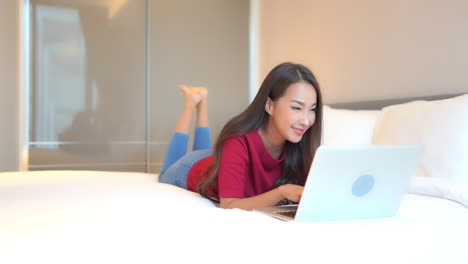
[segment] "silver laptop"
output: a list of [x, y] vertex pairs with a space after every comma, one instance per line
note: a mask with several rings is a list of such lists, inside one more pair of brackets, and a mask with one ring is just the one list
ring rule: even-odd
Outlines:
[[320, 146], [317, 151], [309, 173], [301, 200], [299, 204], [255, 209], [258, 211], [286, 221], [308, 222], [363, 219], [394, 216], [398, 210], [402, 199], [408, 188], [410, 179], [415, 172], [422, 153], [422, 146], [365, 146], [353, 147], [331, 146]]

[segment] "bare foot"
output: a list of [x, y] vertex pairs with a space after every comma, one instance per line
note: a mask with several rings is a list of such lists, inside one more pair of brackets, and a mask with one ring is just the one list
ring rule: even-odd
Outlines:
[[199, 90], [197, 87], [191, 87], [184, 85], [179, 85], [179, 87], [184, 94], [184, 101], [186, 106], [195, 107], [202, 101], [202, 95], [200, 95]]
[[200, 102], [197, 106], [197, 127], [209, 127], [208, 110], [208, 92], [207, 88], [203, 87], [197, 87], [198, 91], [198, 92], [201, 97], [202, 98]]
[[198, 91], [199, 94], [204, 98], [208, 96], [208, 92], [207, 88], [203, 87], [197, 87]]
[[207, 88], [203, 87], [197, 87], [198, 91], [199, 94], [202, 98], [198, 106], [198, 108], [202, 107], [206, 107], [208, 103], [208, 92]]

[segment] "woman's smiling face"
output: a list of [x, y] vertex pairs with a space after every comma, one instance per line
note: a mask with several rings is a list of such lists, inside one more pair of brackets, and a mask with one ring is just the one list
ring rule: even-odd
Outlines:
[[267, 130], [267, 133], [273, 138], [270, 138], [275, 144], [284, 143], [285, 140], [295, 143], [299, 142], [302, 138], [303, 134], [314, 124], [316, 116], [317, 94], [313, 86], [306, 82], [301, 81], [290, 85], [286, 90], [284, 94], [275, 101], [274, 101], [269, 98], [266, 105], [266, 110], [269, 115]]

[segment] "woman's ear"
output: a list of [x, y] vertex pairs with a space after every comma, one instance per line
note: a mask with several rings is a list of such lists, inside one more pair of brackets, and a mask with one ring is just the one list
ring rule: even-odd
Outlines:
[[265, 110], [270, 116], [271, 114], [273, 102], [273, 100], [269, 97], [268, 96], [267, 101], [265, 105]]

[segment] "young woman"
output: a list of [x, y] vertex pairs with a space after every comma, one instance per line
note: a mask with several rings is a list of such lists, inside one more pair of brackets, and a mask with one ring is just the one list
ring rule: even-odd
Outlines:
[[[204, 197], [219, 203], [222, 208], [238, 208], [248, 210], [256, 208], [273, 206], [285, 201], [299, 202], [308, 172], [316, 150], [321, 143], [322, 119], [322, 102], [319, 84], [311, 71], [303, 65], [290, 63], [282, 63], [274, 68], [266, 77], [252, 103], [240, 114], [229, 121], [222, 130], [212, 151], [207, 111], [207, 103], [208, 93], [206, 88], [179, 86], [185, 95], [185, 106], [172, 137], [160, 175], [160, 182], [173, 184], [199, 193]], [[191, 120], [195, 111], [197, 111], [197, 124], [192, 152], [186, 155]]]

